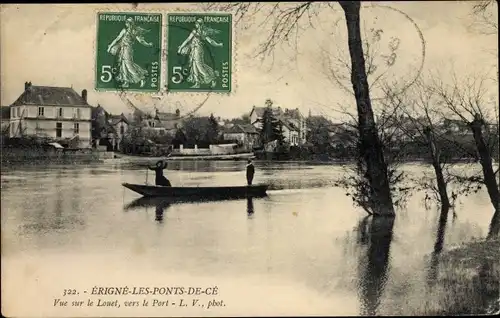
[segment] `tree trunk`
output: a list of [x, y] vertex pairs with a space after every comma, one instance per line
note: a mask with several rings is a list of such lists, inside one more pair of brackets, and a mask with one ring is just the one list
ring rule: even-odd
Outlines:
[[345, 13], [348, 35], [348, 42], [351, 61], [351, 80], [357, 104], [360, 154], [364, 161], [367, 167], [367, 176], [372, 192], [373, 211], [375, 215], [391, 216], [395, 215], [394, 209], [387, 172], [387, 165], [384, 158], [383, 150], [375, 123], [370, 97], [361, 38], [360, 27], [360, 1], [343, 1], [339, 2]]
[[495, 211], [500, 210], [500, 193], [493, 168], [492, 163], [492, 159], [491, 154], [488, 147], [485, 142], [483, 134], [482, 129], [484, 122], [479, 115], [476, 115], [474, 120], [470, 123], [470, 127], [473, 133], [474, 138], [475, 142], [480, 158], [480, 165], [481, 163], [484, 179], [484, 183], [487, 189], [492, 204], [493, 204]]
[[445, 181], [441, 165], [440, 164], [440, 152], [437, 147], [435, 141], [434, 136], [430, 128], [426, 126], [425, 132], [432, 160], [432, 164], [435, 171], [438, 190], [441, 202], [442, 209], [448, 210], [451, 206], [448, 195], [447, 190], [447, 186]]
[[489, 231], [487, 237], [488, 240], [497, 238], [499, 234], [500, 230], [500, 210], [497, 210], [494, 214], [489, 227]]

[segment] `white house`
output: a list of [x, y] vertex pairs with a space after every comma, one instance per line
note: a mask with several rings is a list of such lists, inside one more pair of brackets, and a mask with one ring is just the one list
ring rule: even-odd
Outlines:
[[300, 133], [298, 127], [295, 127], [290, 121], [284, 120], [282, 122], [282, 128], [284, 140], [287, 143], [291, 146], [297, 146], [301, 145], [300, 138]]
[[[286, 109], [284, 111], [279, 107], [270, 107], [271, 110], [274, 117], [282, 123], [284, 139], [292, 146], [299, 146], [306, 143], [307, 131], [306, 118], [302, 115], [298, 109]], [[253, 106], [253, 107], [250, 113], [250, 121], [252, 125], [258, 129], [262, 129], [262, 118], [267, 107], [259, 107]]]
[[302, 114], [297, 107], [294, 109], [285, 109], [284, 115], [283, 116], [287, 121], [293, 125], [298, 133], [298, 140], [297, 145], [302, 145], [306, 143], [307, 141], [307, 130], [308, 130], [306, 118]]
[[115, 132], [115, 138], [114, 142], [115, 142], [114, 148], [117, 150], [120, 149], [120, 146], [122, 142], [124, 137], [128, 131], [129, 129], [129, 122], [128, 120], [123, 113], [120, 115], [110, 115], [108, 119], [109, 124], [112, 126]]
[[91, 107], [87, 102], [87, 91], [83, 90], [81, 96], [71, 88], [63, 87], [33, 86], [30, 81], [25, 83], [24, 91], [20, 96], [10, 107], [10, 137], [33, 136], [48, 137], [63, 143], [70, 140], [77, 141], [77, 147], [82, 148], [91, 148]]

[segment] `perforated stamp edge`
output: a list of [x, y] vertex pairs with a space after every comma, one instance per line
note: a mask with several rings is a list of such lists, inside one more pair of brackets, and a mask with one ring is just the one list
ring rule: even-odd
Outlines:
[[[205, 93], [226, 94], [230, 94], [234, 92], [236, 87], [234, 76], [237, 72], [235, 72], [235, 67], [236, 61], [235, 55], [238, 53], [235, 53], [235, 31], [233, 17], [233, 12], [217, 11], [203, 11], [197, 10], [185, 11], [181, 10], [176, 12], [167, 12], [166, 17], [167, 21], [171, 15], [180, 14], [205, 15], [229, 15], [231, 18], [230, 27], [231, 25], [230, 41], [231, 39], [230, 56], [231, 73], [230, 84], [230, 90], [198, 90], [198, 92]], [[168, 90], [167, 85], [164, 86], [170, 94], [197, 92], [196, 89], [180, 89]], [[165, 41], [168, 46], [169, 36], [169, 29], [168, 25], [165, 34]], [[165, 55], [167, 59], [166, 66], [167, 70], [165, 76], [169, 74], [168, 70], [170, 66], [168, 64], [168, 59], [167, 55]], [[165, 79], [168, 81], [168, 78]]]
[[[209, 94], [216, 94], [219, 96], [231, 95], [237, 92], [238, 88], [238, 71], [239, 67], [238, 55], [237, 34], [234, 22], [234, 11], [218, 11], [189, 8], [184, 7], [178, 4], [175, 6], [165, 3], [163, 8], [158, 6], [150, 7], [152, 6], [144, 7], [138, 6], [134, 8], [124, 7], [124, 5], [117, 4], [98, 7], [93, 9], [94, 19], [93, 31], [94, 37], [93, 42], [93, 52], [94, 56], [92, 68], [93, 74], [93, 91], [96, 93], [114, 93], [124, 97], [126, 96], [143, 98], [148, 95], [155, 98], [160, 98], [167, 95], [182, 95], [185, 97], [194, 96], [192, 97], [206, 96]], [[153, 14], [161, 14], [162, 18], [161, 29], [161, 51], [160, 88], [158, 92], [148, 91], [124, 90], [117, 89], [111, 90], [97, 89], [95, 83], [96, 78], [97, 54], [97, 41], [98, 13], [119, 13], [132, 14], [136, 13]], [[231, 14], [231, 20], [231, 91], [167, 91], [167, 62], [168, 24], [168, 14], [180, 14], [184, 13], [203, 14]]]

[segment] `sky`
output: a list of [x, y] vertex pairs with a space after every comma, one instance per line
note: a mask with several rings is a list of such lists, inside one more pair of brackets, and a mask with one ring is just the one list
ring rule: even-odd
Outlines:
[[[304, 113], [320, 114], [339, 121], [343, 119], [340, 108], [355, 110], [355, 101], [352, 95], [347, 71], [341, 63], [348, 61], [345, 21], [340, 6], [330, 8], [321, 10], [310, 27], [306, 18], [298, 25], [303, 28], [298, 36], [274, 50], [273, 57], [262, 61], [255, 57], [256, 50], [269, 33], [270, 28], [262, 24], [264, 13], [255, 15], [234, 26], [233, 57], [233, 91], [229, 94], [177, 93], [154, 97], [150, 94], [128, 94], [129, 99], [137, 106], [145, 110], [174, 111], [178, 107], [183, 115], [198, 108], [197, 113], [201, 115], [213, 114], [225, 118], [238, 117], [250, 111], [253, 106], [263, 106], [268, 97], [283, 108], [299, 109]], [[134, 8], [131, 4], [17, 4], [1, 5], [0, 21], [0, 70], [1, 106], [8, 106], [16, 100], [24, 89], [24, 83], [29, 80], [35, 85], [73, 87], [78, 93], [87, 88], [89, 104], [99, 104], [113, 114], [131, 111], [115, 92], [95, 92], [94, 84], [96, 25], [96, 11], [130, 11], [147, 12], [202, 11], [200, 4], [159, 4], [147, 3]], [[442, 70], [444, 75], [452, 65], [457, 73], [488, 72], [497, 67], [497, 35], [484, 35], [470, 29], [472, 1], [413, 1], [409, 2], [376, 2], [377, 7], [364, 2], [361, 14], [366, 41], [379, 51], [374, 54], [378, 72], [387, 80], [396, 79], [401, 83], [409, 83], [417, 76], [430, 70]], [[393, 66], [386, 67], [381, 56], [390, 54], [389, 44], [398, 41], [397, 58]], [[376, 43], [370, 29], [383, 31], [381, 40]], [[374, 85], [372, 96], [375, 100], [379, 93]], [[492, 91], [497, 94], [496, 84], [492, 84]], [[377, 76], [376, 72], [369, 80], [373, 81]], [[424, 43], [426, 54], [421, 54]]]

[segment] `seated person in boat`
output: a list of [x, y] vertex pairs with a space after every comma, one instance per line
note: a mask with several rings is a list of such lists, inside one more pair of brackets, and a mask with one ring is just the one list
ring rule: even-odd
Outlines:
[[164, 186], [171, 187], [171, 184], [169, 180], [164, 176], [163, 171], [167, 166], [167, 162], [165, 161], [159, 160], [154, 167], [147, 167], [151, 170], [155, 171], [156, 175], [155, 180], [155, 184], [158, 186]]

